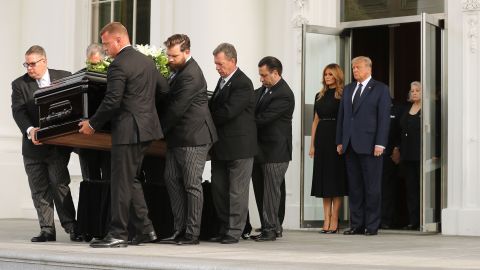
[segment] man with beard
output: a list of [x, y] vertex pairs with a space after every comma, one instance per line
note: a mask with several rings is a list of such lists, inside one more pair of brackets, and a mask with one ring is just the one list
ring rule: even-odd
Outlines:
[[170, 91], [167, 96], [168, 106], [161, 116], [161, 121], [168, 147], [166, 155], [165, 176], [165, 182], [171, 202], [174, 219], [174, 234], [170, 237], [161, 240], [160, 243], [168, 243], [182, 245], [192, 245], [199, 244], [200, 229], [203, 203], [202, 176], [208, 152], [213, 143], [217, 140], [217, 133], [208, 107], [207, 86], [204, 76], [198, 64], [190, 55], [190, 40], [188, 36], [183, 34], [175, 34], [167, 39], [164, 43], [167, 49], [169, 65], [173, 72], [169, 79]]

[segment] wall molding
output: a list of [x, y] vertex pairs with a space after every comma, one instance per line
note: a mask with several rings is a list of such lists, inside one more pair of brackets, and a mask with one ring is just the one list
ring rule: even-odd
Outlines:
[[463, 1], [462, 5], [464, 10], [469, 11], [476, 10], [480, 10], [480, 0], [463, 0]]
[[468, 28], [466, 34], [467, 32], [467, 37], [469, 45], [470, 52], [475, 55], [478, 50], [478, 34], [478, 16], [469, 16], [467, 20], [467, 24]]
[[295, 8], [294, 7], [293, 15], [291, 21], [293, 27], [296, 28], [301, 28], [303, 24], [308, 24], [309, 21], [304, 14], [305, 14], [305, 8], [308, 3], [308, 0], [292, 0]]

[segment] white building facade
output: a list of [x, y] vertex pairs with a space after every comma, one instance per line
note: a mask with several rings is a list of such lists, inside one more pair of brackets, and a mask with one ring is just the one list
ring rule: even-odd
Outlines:
[[[342, 7], [336, 0], [151, 0], [150, 44], [160, 46], [167, 37], [175, 33], [184, 33], [190, 36], [192, 43], [192, 54], [202, 68], [211, 91], [219, 77], [213, 63], [212, 51], [221, 42], [233, 43], [237, 49], [239, 67], [253, 80], [255, 88], [260, 86], [257, 71], [257, 63], [265, 55], [275, 56], [282, 61], [284, 68], [283, 76], [294, 92], [296, 99], [296, 108], [293, 121], [293, 159], [286, 174], [286, 213], [284, 228], [297, 229], [303, 227], [308, 206], [304, 196], [304, 150], [304, 102], [302, 93], [304, 82], [302, 31], [302, 24], [336, 28], [340, 26], [340, 11]], [[480, 181], [480, 157], [480, 128], [479, 113], [480, 95], [477, 81], [480, 74], [480, 36], [480, 0], [445, 0], [442, 55], [443, 67], [442, 73], [443, 87], [442, 106], [443, 119], [442, 170], [443, 176], [441, 222], [441, 233], [451, 235], [480, 235]], [[0, 196], [3, 202], [0, 206], [0, 218], [36, 218], [21, 155], [21, 135], [11, 115], [11, 81], [25, 73], [23, 66], [25, 52], [31, 45], [38, 44], [46, 49], [49, 67], [73, 72], [84, 67], [85, 49], [91, 41], [92, 5], [90, 0], [21, 0], [2, 2], [0, 25], [4, 49], [3, 68], [0, 74], [2, 89], [0, 101], [0, 171], [4, 173], [0, 180]], [[76, 158], [73, 153], [70, 168], [75, 193], [81, 178]], [[250, 205], [252, 224], [258, 226], [258, 217], [252, 191]]]

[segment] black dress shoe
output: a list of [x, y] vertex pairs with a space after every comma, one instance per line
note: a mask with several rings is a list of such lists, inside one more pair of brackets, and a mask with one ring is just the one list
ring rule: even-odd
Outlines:
[[276, 238], [280, 238], [283, 237], [283, 229], [281, 230], [276, 231]]
[[215, 236], [208, 239], [208, 242], [221, 242], [224, 237], [224, 235], [217, 235], [219, 236]]
[[80, 234], [75, 231], [71, 231], [73, 232], [70, 232], [70, 240], [76, 242], [82, 242], [84, 240], [83, 235]]
[[155, 232], [156, 231], [151, 231], [151, 232], [144, 234], [137, 235], [132, 239], [129, 241], [128, 242], [129, 245], [139, 245], [143, 243], [150, 243], [155, 241], [156, 239], [157, 241], [157, 236]]
[[186, 234], [178, 240], [179, 241], [175, 243], [178, 245], [198, 245], [199, 243], [198, 236], [194, 236], [189, 234]]
[[185, 232], [177, 231], [175, 231], [173, 235], [169, 237], [161, 239], [156, 243], [165, 244], [176, 244], [179, 240], [181, 238], [184, 236]]
[[259, 238], [262, 234], [261, 233], [256, 235], [252, 235], [251, 234], [250, 239], [255, 240]]
[[383, 224], [379, 227], [382, 229], [387, 229], [385, 230], [391, 229], [391, 226], [386, 224]]
[[346, 230], [342, 233], [345, 235], [351, 235], [364, 234], [365, 232], [365, 230], [363, 229], [356, 228], [352, 228], [348, 230]]
[[241, 238], [245, 240], [250, 239], [250, 235], [251, 237], [250, 233], [243, 233], [241, 236]]
[[271, 241], [275, 241], [276, 239], [276, 232], [274, 231], [264, 231], [259, 237], [255, 239], [255, 241], [260, 242]]
[[407, 230], [418, 230], [419, 228], [419, 226], [417, 225], [408, 224], [408, 225], [402, 228], [402, 229]]
[[376, 235], [379, 233], [376, 231], [372, 231], [366, 230], [365, 233], [366, 236], [371, 236]]
[[229, 235], [225, 235], [221, 241], [221, 244], [231, 244], [238, 243], [239, 241], [239, 240]]
[[98, 240], [93, 241], [90, 245], [93, 248], [111, 248], [126, 247], [128, 246], [127, 241], [126, 241], [122, 239], [118, 239], [108, 235], [105, 238]]
[[54, 234], [48, 233], [44, 231], [41, 231], [39, 235], [31, 238], [31, 242], [43, 242], [52, 241], [56, 241], [56, 235]]

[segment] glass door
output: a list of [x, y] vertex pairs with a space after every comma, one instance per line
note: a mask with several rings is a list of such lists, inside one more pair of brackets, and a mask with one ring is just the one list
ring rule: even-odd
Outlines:
[[420, 197], [421, 207], [420, 230], [423, 232], [438, 232], [440, 228], [442, 173], [442, 137], [441, 139], [442, 92], [445, 91], [442, 79], [443, 69], [442, 53], [443, 47], [443, 32], [441, 21], [435, 16], [423, 13], [421, 17], [421, 69], [422, 97], [422, 143]]
[[[325, 66], [331, 63], [337, 63], [345, 70], [345, 59], [350, 59], [349, 52], [349, 38], [341, 33], [343, 32], [339, 29], [309, 25], [304, 25], [302, 29], [302, 92], [302, 156], [301, 160], [302, 164], [301, 187], [301, 226], [305, 228], [314, 228], [322, 226], [323, 212], [322, 199], [311, 196], [313, 161], [309, 156], [309, 151], [311, 140], [311, 126], [313, 121], [315, 96], [320, 90], [322, 83], [322, 73]], [[348, 76], [350, 72], [346, 72]], [[347, 77], [346, 81], [350, 80]]]

